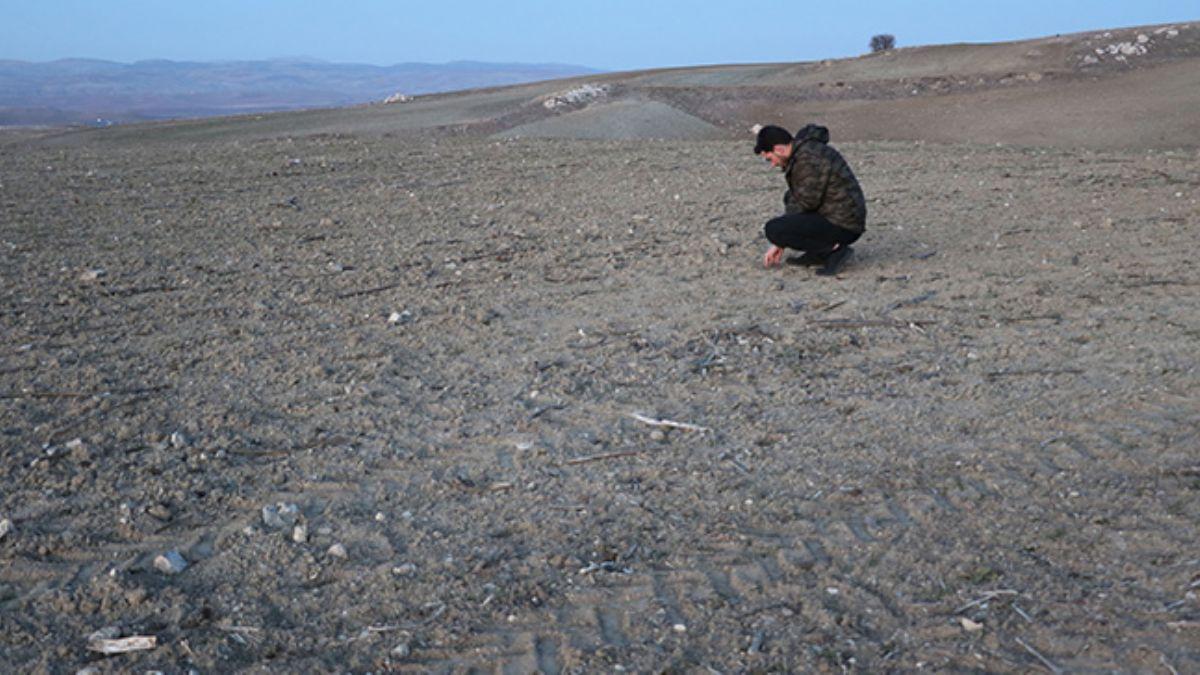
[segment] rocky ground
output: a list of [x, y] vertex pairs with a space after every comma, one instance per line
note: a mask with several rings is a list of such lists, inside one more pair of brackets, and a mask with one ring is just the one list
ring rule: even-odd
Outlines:
[[[887, 142], [841, 144], [870, 196], [869, 230], [843, 274], [826, 280], [803, 268], [761, 269], [761, 222], [779, 210], [783, 179], [751, 155], [746, 142], [404, 140], [333, 135], [243, 143], [51, 147], [8, 145], [0, 154], [0, 646], [0, 669], [8, 672], [457, 671], [535, 672], [660, 671], [1200, 671], [1200, 464], [1197, 460], [1200, 275], [1196, 268], [1200, 151], [1115, 152]], [[89, 650], [89, 635], [108, 626], [108, 639], [153, 635], [153, 648], [108, 656]]]

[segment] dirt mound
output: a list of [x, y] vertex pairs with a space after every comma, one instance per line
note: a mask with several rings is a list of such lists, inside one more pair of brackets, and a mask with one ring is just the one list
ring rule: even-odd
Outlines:
[[695, 140], [719, 138], [725, 135], [722, 130], [698, 118], [669, 105], [657, 101], [627, 99], [590, 105], [579, 110], [510, 128], [496, 135], [505, 138], [560, 138], [617, 140], [630, 139], [688, 139]]

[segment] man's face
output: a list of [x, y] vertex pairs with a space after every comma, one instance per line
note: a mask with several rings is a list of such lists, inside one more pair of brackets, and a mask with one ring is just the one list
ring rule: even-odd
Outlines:
[[789, 145], [784, 145], [780, 144], [775, 146], [769, 151], [761, 152], [760, 156], [774, 167], [783, 170], [790, 156], [791, 148]]

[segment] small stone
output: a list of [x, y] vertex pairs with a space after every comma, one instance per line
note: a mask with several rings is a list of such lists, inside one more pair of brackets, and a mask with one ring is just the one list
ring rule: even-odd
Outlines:
[[154, 567], [164, 574], [172, 575], [177, 574], [185, 570], [189, 566], [187, 562], [178, 551], [170, 551], [164, 554], [161, 554], [154, 559]]
[[686, 633], [687, 629], [686, 625], [682, 623], [677, 623], [672, 626], [672, 630], [677, 633]]
[[386, 518], [385, 514], [381, 512], [377, 512], [374, 517], [375, 521], [380, 523], [385, 522]]
[[417, 570], [416, 565], [410, 562], [407, 562], [392, 568], [392, 573], [397, 576], [411, 576], [415, 574]]
[[969, 632], [977, 632], [983, 630], [983, 624], [974, 621], [966, 617], [961, 617], [961, 624], [964, 629]]
[[347, 549], [340, 543], [335, 543], [328, 548], [327, 553], [332, 557], [343, 559], [347, 558]]
[[79, 280], [83, 282], [94, 282], [105, 276], [106, 276], [106, 271], [101, 268], [92, 269], [86, 270], [79, 275]]
[[292, 534], [292, 539], [294, 543], [301, 544], [307, 542], [308, 538], [308, 534], [307, 527], [302, 524], [297, 524], [294, 528]]
[[411, 311], [405, 310], [400, 312], [392, 312], [388, 318], [388, 323], [393, 324], [402, 324], [409, 323], [412, 319]]
[[86, 444], [79, 437], [66, 443], [65, 446], [69, 451], [72, 460], [80, 463], [90, 461], [91, 457], [90, 451]]
[[190, 444], [189, 440], [182, 432], [176, 431], [170, 435], [169, 440], [172, 447], [176, 449], [182, 449], [188, 447]]
[[654, 441], [659, 442], [664, 441], [667, 437], [665, 432], [661, 430], [657, 429], [650, 432], [650, 439]]
[[411, 646], [406, 642], [402, 642], [392, 649], [391, 654], [393, 657], [400, 658], [407, 658], [411, 653]]
[[0, 540], [3, 540], [13, 529], [13, 524], [10, 518], [4, 518], [0, 520]]
[[274, 505], [270, 505], [262, 507], [262, 516], [264, 524], [273, 529], [280, 530], [290, 527], [296, 523], [299, 517], [299, 508], [294, 504], [280, 502]]
[[157, 503], [150, 506], [146, 509], [146, 513], [161, 521], [167, 521], [171, 519], [172, 513], [170, 509], [163, 503]]

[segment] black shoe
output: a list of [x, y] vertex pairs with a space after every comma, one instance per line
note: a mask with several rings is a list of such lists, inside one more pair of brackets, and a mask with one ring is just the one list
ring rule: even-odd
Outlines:
[[815, 267], [825, 265], [831, 252], [827, 251], [817, 252], [813, 251], [809, 251], [797, 256], [789, 256], [785, 261], [788, 265]]
[[815, 273], [822, 276], [833, 276], [837, 274], [851, 257], [853, 253], [853, 248], [847, 245], [839, 248], [833, 252], [826, 258], [824, 266]]

